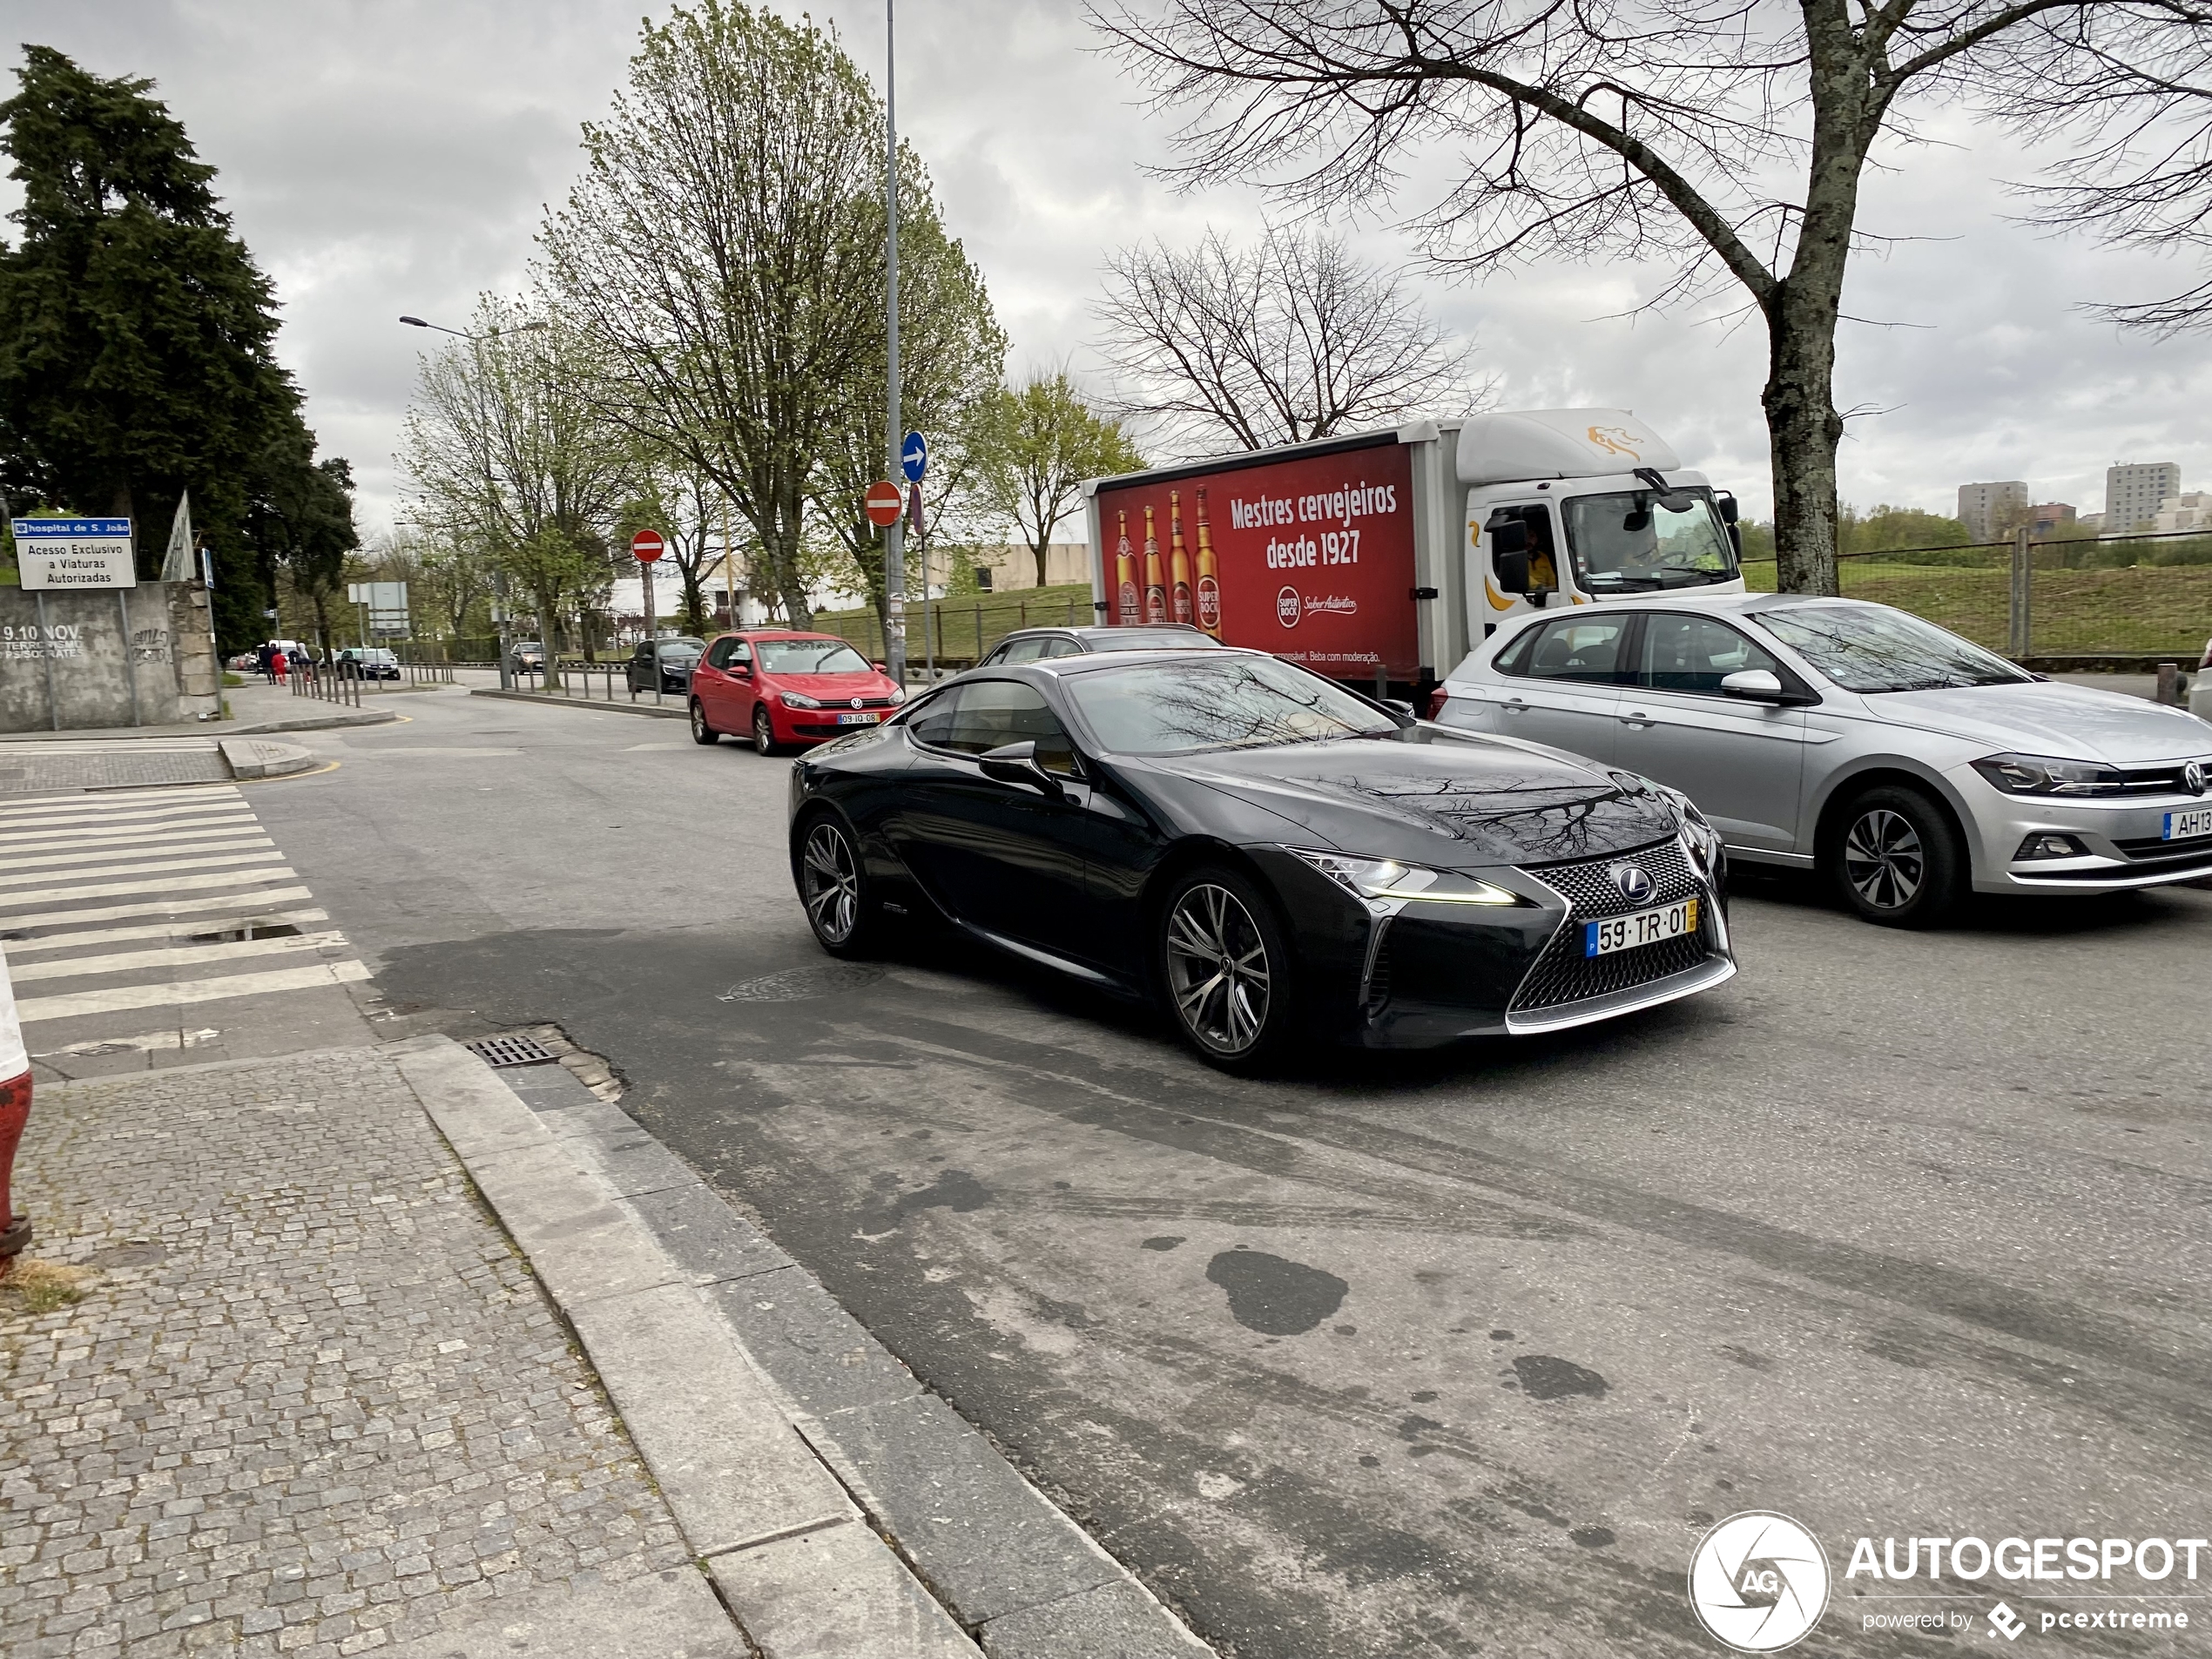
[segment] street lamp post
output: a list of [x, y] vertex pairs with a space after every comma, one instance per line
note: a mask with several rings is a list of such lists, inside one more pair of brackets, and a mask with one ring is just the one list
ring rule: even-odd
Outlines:
[[[894, 0], [886, 0], [887, 35], [886, 90], [887, 112], [887, 478], [896, 479], [900, 473], [901, 435], [898, 286], [898, 239], [897, 141], [895, 122]], [[887, 622], [886, 651], [888, 671], [895, 685], [903, 686], [906, 674], [905, 600], [906, 580], [902, 516], [886, 528], [885, 572]]]

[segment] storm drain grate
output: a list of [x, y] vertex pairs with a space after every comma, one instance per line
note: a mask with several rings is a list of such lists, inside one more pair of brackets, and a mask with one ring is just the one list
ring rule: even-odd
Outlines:
[[557, 1057], [536, 1041], [527, 1036], [501, 1035], [481, 1038], [466, 1042], [464, 1046], [494, 1069], [511, 1068], [555, 1061]]

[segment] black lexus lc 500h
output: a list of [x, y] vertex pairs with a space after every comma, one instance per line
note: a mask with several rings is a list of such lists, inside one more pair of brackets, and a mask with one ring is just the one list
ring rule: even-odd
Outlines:
[[1319, 1037], [1373, 1047], [1426, 1047], [1467, 1036], [1549, 1031], [1664, 1002], [1715, 986], [1733, 974], [1720, 840], [1685, 796], [1646, 779], [1533, 744], [1443, 730], [1264, 653], [1218, 650], [1101, 653], [969, 671], [882, 723], [813, 751], [793, 765], [789, 845], [795, 883], [819, 942], [840, 957], [869, 954], [899, 919], [934, 917], [1000, 949], [1110, 991], [1157, 1000], [1204, 1058], [1232, 1071], [1265, 1067], [1294, 1042]]

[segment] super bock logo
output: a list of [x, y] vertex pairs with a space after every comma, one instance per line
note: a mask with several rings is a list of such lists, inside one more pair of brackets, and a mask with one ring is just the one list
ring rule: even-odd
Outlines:
[[1831, 1575], [1824, 1554], [1809, 1530], [1786, 1516], [1767, 1512], [1745, 1512], [1724, 1519], [1706, 1534], [1693, 1555], [1689, 1581], [1689, 1601], [1700, 1622], [1713, 1636], [1731, 1649], [1750, 1653], [1772, 1652], [1792, 1645], [1811, 1631], [1827, 1607]]

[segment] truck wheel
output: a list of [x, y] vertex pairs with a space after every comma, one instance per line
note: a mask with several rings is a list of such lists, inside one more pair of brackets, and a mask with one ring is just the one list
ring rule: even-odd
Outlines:
[[1824, 862], [1839, 893], [1862, 919], [1884, 926], [1919, 929], [1937, 925], [1954, 908], [1960, 896], [1967, 861], [1948, 815], [1922, 791], [1903, 786], [1879, 786], [1852, 799], [1835, 820]]

